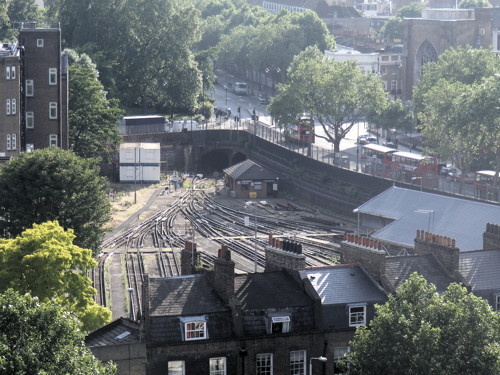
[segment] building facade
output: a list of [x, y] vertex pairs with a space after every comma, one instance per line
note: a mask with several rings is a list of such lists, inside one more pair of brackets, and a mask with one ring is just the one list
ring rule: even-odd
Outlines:
[[22, 153], [53, 146], [65, 149], [69, 148], [68, 127], [68, 63], [67, 56], [61, 52], [61, 30], [57, 28], [37, 28], [35, 24], [21, 24], [18, 41], [3, 45], [0, 51], [0, 104], [0, 155], [5, 161]]

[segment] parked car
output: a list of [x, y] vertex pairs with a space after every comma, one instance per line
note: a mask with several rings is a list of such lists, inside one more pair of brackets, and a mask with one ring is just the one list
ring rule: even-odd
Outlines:
[[265, 105], [269, 104], [270, 103], [270, 99], [267, 95], [263, 94], [259, 94], [258, 99], [259, 99], [259, 103]]

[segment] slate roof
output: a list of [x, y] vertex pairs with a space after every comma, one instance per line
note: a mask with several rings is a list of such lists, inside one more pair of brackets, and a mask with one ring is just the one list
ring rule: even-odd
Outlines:
[[500, 214], [500, 206], [496, 205], [424, 192], [401, 188], [393, 186], [354, 210], [359, 213], [394, 219], [395, 221], [374, 233], [372, 237], [385, 242], [413, 247], [416, 230], [421, 229], [455, 239], [457, 247], [464, 251], [482, 249], [482, 234], [487, 223], [496, 221]]
[[284, 271], [275, 271], [273, 272], [255, 273], [235, 275], [235, 296], [241, 301], [243, 309], [257, 309], [280, 308], [299, 306], [304, 306], [312, 304], [312, 299], [303, 291], [302, 286]]
[[128, 319], [124, 318], [120, 318], [90, 333], [85, 340], [87, 347], [99, 347], [113, 345], [139, 343], [139, 324]]
[[425, 255], [418, 255], [404, 256], [386, 257], [386, 265], [385, 272], [386, 276], [395, 288], [396, 288], [410, 277], [411, 274], [415, 272], [422, 276], [430, 283], [434, 284], [439, 292], [445, 291], [449, 284], [456, 281], [456, 280], [448, 276], [446, 270], [440, 265], [432, 254]]
[[385, 301], [388, 297], [381, 287], [379, 287], [375, 281], [369, 277], [362, 267], [356, 264], [348, 264], [346, 265], [340, 265], [318, 268], [308, 268], [300, 272], [301, 276], [309, 279], [321, 299], [323, 305], [347, 304], [349, 303]]
[[264, 168], [258, 164], [248, 159], [244, 161], [227, 168], [222, 171], [229, 176], [235, 180], [272, 180], [276, 179], [277, 175]]
[[472, 288], [472, 291], [500, 289], [500, 249], [498, 250], [485, 250], [465, 252], [461, 252], [460, 255], [459, 271]]
[[224, 312], [228, 310], [215, 292], [214, 289], [204, 275], [189, 275], [167, 278], [150, 278], [149, 283], [150, 307], [150, 316], [189, 316], [220, 312]]

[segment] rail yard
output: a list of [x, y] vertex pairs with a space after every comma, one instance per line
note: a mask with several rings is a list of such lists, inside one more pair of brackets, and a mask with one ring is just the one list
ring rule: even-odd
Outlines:
[[97, 302], [112, 309], [114, 320], [120, 316], [136, 316], [141, 310], [141, 287], [146, 274], [152, 277], [168, 277], [180, 275], [180, 251], [191, 243], [195, 243], [199, 257], [199, 267], [210, 268], [220, 246], [225, 245], [231, 249], [237, 272], [264, 271], [264, 250], [268, 242], [269, 234], [301, 244], [303, 253], [306, 257], [306, 266], [322, 266], [335, 263], [338, 253], [338, 242], [352, 223], [347, 223], [292, 204], [283, 199], [260, 200], [240, 200], [227, 197], [223, 192], [216, 193], [214, 188], [202, 188], [207, 185], [202, 179], [188, 189], [179, 189], [174, 192], [160, 194], [144, 212], [135, 215], [128, 226], [110, 236], [103, 244], [97, 267], [93, 271], [92, 276], [97, 292]]

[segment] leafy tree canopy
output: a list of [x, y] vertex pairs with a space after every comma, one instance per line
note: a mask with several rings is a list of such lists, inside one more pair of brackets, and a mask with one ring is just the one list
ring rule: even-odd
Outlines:
[[382, 35], [384, 39], [391, 42], [397, 39], [401, 40], [403, 35], [403, 17], [393, 17], [385, 22], [380, 31], [380, 35]]
[[123, 0], [110, 2], [106, 0], [92, 0], [86, 1], [60, 0], [49, 6], [49, 12], [60, 21], [63, 35], [68, 47], [88, 54], [96, 64], [99, 71], [101, 81], [113, 97], [120, 98], [121, 102], [128, 106], [139, 106], [143, 111], [164, 106], [167, 101], [170, 106], [183, 109], [194, 110], [201, 87], [198, 70], [191, 49], [200, 37], [200, 13], [186, 0]]
[[82, 323], [82, 328], [86, 331], [95, 329], [110, 321], [111, 313], [108, 309], [97, 305], [93, 298], [97, 291], [92, 286], [92, 282], [86, 275], [85, 271], [94, 267], [97, 263], [93, 260], [91, 250], [81, 248], [73, 244], [74, 236], [72, 229], [65, 231], [55, 221], [41, 224], [25, 231], [17, 238], [0, 240], [0, 290], [4, 291], [9, 288], [14, 289], [21, 293], [29, 293], [43, 301], [52, 301], [76, 315]]
[[0, 40], [8, 42], [16, 39], [18, 34], [18, 27], [21, 22], [38, 22], [42, 20], [43, 15], [43, 11], [35, 4], [35, 0], [7, 0], [0, 3]]
[[463, 0], [458, 4], [458, 8], [463, 9], [484, 8], [492, 7], [492, 6], [488, 0]]
[[475, 49], [468, 46], [447, 50], [439, 57], [438, 61], [426, 64], [418, 86], [414, 89], [413, 102], [415, 111], [420, 121], [421, 128], [426, 140], [426, 152], [450, 160], [459, 168], [465, 172], [469, 170], [472, 163], [483, 155], [491, 155], [498, 169], [500, 159], [499, 150], [500, 128], [498, 124], [499, 118], [498, 73], [500, 69], [500, 57], [489, 50]]
[[423, 9], [424, 9], [425, 5], [423, 2], [413, 2], [408, 5], [402, 7], [397, 11], [396, 15], [399, 17], [404, 18], [421, 18]]
[[370, 74], [363, 74], [354, 60], [343, 62], [336, 62], [325, 58], [323, 54], [317, 47], [313, 46], [308, 48], [295, 57], [289, 69], [287, 83], [278, 86], [278, 94], [269, 107], [271, 114], [279, 125], [286, 128], [291, 120], [305, 112], [311, 114], [321, 125], [325, 135], [315, 135], [333, 143], [335, 153], [340, 151], [340, 142], [354, 125], [358, 121], [369, 113], [385, 106], [387, 99], [380, 77]]
[[22, 295], [10, 289], [0, 295], [0, 373], [4, 374], [47, 375], [57, 375], [61, 374], [76, 375], [113, 375], [117, 368], [112, 364], [101, 364], [84, 345], [84, 338], [77, 321], [60, 307], [52, 302], [42, 302], [36, 297], [32, 297], [28, 294]]
[[107, 99], [107, 94], [98, 79], [99, 75], [95, 65], [86, 54], [78, 55], [74, 50], [67, 50], [70, 62], [69, 73], [71, 78], [69, 86], [69, 129], [70, 149], [74, 151], [77, 156], [88, 158], [101, 156], [106, 162], [110, 160], [109, 152], [115, 150], [120, 141], [117, 124], [119, 119], [123, 116], [123, 112], [119, 107], [118, 99]]
[[352, 351], [350, 358], [352, 374], [367, 375], [373, 374], [400, 375], [403, 368], [405, 374], [422, 375], [431, 373], [438, 375], [461, 374], [500, 374], [500, 315], [492, 310], [486, 301], [470, 293], [463, 287], [455, 283], [450, 285], [444, 294], [438, 294], [434, 285], [428, 284], [423, 277], [414, 274], [400, 286], [384, 305], [376, 307], [376, 315], [368, 327], [358, 328], [351, 346]]
[[99, 170], [95, 160], [78, 158], [73, 152], [59, 149], [54, 147], [23, 154], [12, 160], [0, 169], [0, 233], [12, 237], [20, 234], [35, 223], [39, 224], [49, 221], [57, 220], [64, 229], [73, 229], [76, 236], [75, 245], [95, 250], [99, 248], [105, 230], [104, 225], [108, 222], [110, 214], [110, 204], [106, 195], [107, 183], [105, 179], [99, 176]]
[[294, 13], [283, 12], [273, 17], [267, 13], [264, 18], [260, 18], [261, 22], [251, 25], [235, 27], [226, 36], [222, 36], [218, 46], [220, 66], [231, 73], [244, 76], [247, 70], [252, 70], [264, 74], [266, 67], [270, 72], [271, 78], [275, 81], [282, 81], [288, 67], [296, 54], [313, 45], [322, 50], [334, 48], [335, 43], [324, 23], [315, 12], [307, 11], [306, 12]]
[[378, 112], [370, 112], [368, 116], [369, 121], [375, 123], [378, 128], [387, 129], [393, 128], [408, 131], [412, 129], [413, 125], [413, 118], [410, 109], [405, 107], [402, 101], [398, 99], [394, 101], [388, 101], [384, 107], [378, 109]]

